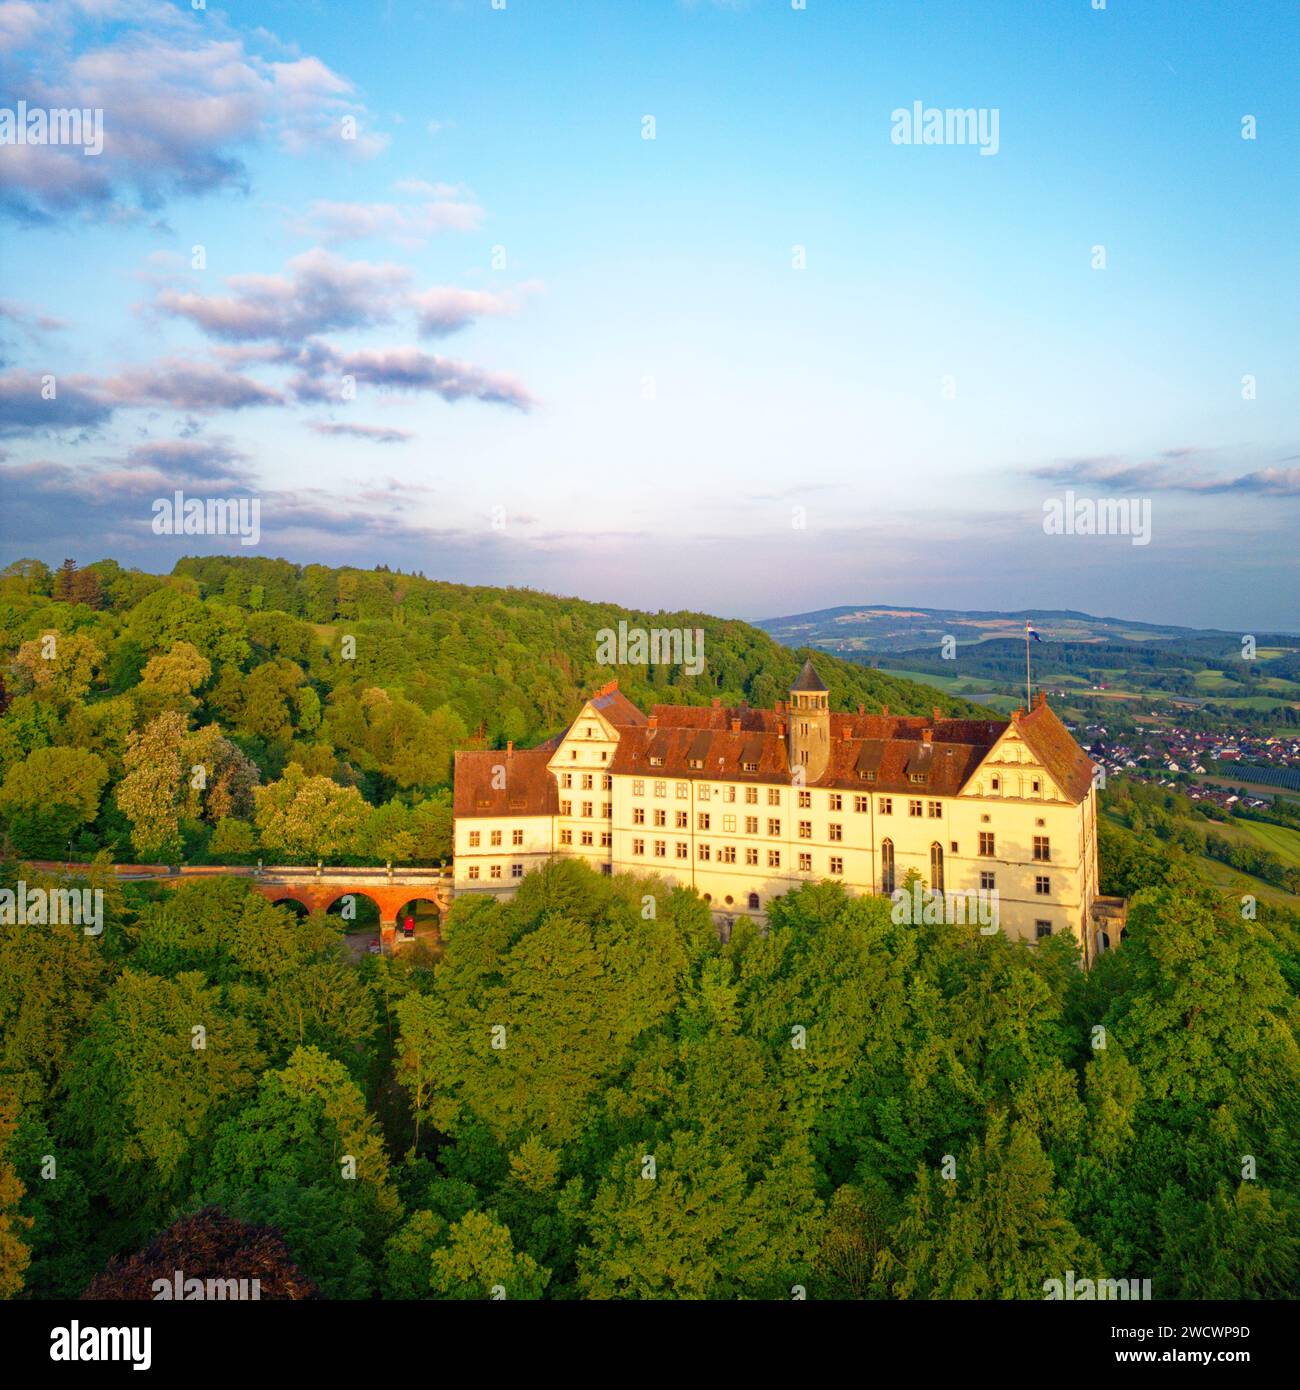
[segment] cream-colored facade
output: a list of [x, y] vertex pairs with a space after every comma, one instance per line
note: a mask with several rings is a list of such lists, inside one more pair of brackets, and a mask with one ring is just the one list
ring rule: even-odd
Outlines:
[[700, 892], [724, 930], [741, 913], [763, 921], [769, 901], [803, 882], [834, 878], [856, 893], [890, 894], [916, 873], [924, 889], [996, 900], [996, 924], [1011, 938], [1034, 942], [1051, 933], [1071, 932], [1091, 959], [1099, 946], [1089, 916], [1098, 892], [1096, 797], [1089, 762], [1044, 702], [1005, 721], [964, 721], [831, 713], [827, 691], [807, 665], [789, 702], [767, 711], [659, 707], [647, 718], [610, 684], [588, 700], [567, 731], [542, 749], [457, 755], [455, 890], [511, 893], [522, 875], [555, 855], [577, 856], [608, 873], [655, 873]]

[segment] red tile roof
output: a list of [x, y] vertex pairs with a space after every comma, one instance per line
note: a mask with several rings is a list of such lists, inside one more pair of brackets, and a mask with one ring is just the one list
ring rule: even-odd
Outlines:
[[1092, 785], [1093, 777], [1093, 763], [1089, 756], [1082, 750], [1041, 694], [1038, 702], [1031, 711], [1018, 717], [1017, 726], [1028, 747], [1063, 792], [1076, 803], [1085, 799]]
[[[455, 817], [526, 816], [552, 816], [560, 813], [556, 780], [548, 770], [548, 763], [560, 740], [558, 736], [532, 750], [480, 750], [456, 752], [454, 762], [454, 796], [453, 811]], [[505, 768], [504, 785], [498, 788], [493, 784], [496, 767]]]
[[[792, 784], [783, 732], [788, 715], [746, 707], [656, 705], [649, 720], [612, 682], [592, 696], [593, 703], [619, 729], [620, 739], [607, 771], [619, 774]], [[956, 796], [1006, 729], [1009, 721], [839, 713], [830, 713], [830, 752], [824, 776], [809, 785], [834, 789], [939, 796]], [[565, 735], [558, 735], [532, 750], [457, 752], [455, 763], [455, 812], [457, 816], [558, 815], [557, 782], [546, 766]], [[1030, 713], [1016, 715], [1016, 724], [1029, 748], [1066, 795], [1077, 803], [1086, 797], [1092, 781], [1092, 762], [1043, 700]], [[493, 768], [506, 765], [506, 787], [492, 788]], [[912, 775], [924, 775], [924, 784], [910, 781]]]

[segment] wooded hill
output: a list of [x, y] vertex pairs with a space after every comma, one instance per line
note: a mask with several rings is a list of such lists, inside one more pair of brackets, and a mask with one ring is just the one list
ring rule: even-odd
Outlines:
[[[534, 743], [566, 726], [589, 691], [613, 678], [643, 708], [657, 702], [770, 704], [785, 697], [808, 651], [791, 651], [747, 623], [687, 612], [653, 614], [520, 589], [455, 585], [397, 572], [339, 569], [252, 557], [182, 559], [168, 577], [124, 569], [112, 560], [52, 572], [39, 561], [19, 561], [0, 574], [0, 659], [6, 695], [0, 709], [0, 809], [13, 850], [39, 858], [107, 849], [115, 857], [249, 860], [257, 856], [434, 862], [449, 851], [448, 786], [456, 747]], [[836, 709], [889, 706], [898, 713], [970, 714], [978, 707], [899, 678], [816, 654]], [[647, 629], [700, 629], [705, 667], [600, 665], [598, 634], [622, 622]], [[194, 789], [186, 779], [201, 764], [208, 784]]]

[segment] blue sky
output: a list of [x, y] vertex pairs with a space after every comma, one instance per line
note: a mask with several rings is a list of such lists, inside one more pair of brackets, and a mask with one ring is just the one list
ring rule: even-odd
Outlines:
[[[761, 617], [856, 601], [986, 608], [1065, 608], [1245, 630], [1296, 625], [1295, 531], [1300, 509], [1295, 307], [1298, 21], [1291, 4], [1061, 3], [685, 3], [239, 4], [196, 11], [151, 0], [0, 0], [0, 72], [9, 105], [101, 107], [105, 151], [0, 145], [0, 490], [0, 559], [104, 556], [163, 570], [182, 552], [234, 549], [228, 538], [154, 536], [151, 501], [165, 495], [260, 497], [263, 553], [331, 563], [386, 563], [464, 582], [513, 583], [635, 604]], [[1149, 500], [1152, 537], [1044, 535], [1043, 505], [1066, 495]], [[893, 143], [892, 112], [914, 104], [997, 112], [998, 148]]]

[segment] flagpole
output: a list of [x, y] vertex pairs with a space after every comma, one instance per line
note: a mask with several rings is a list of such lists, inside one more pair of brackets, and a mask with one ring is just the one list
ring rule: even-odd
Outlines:
[[1031, 687], [1030, 680], [1030, 622], [1027, 618], [1025, 628], [1026, 660], [1026, 714], [1032, 709]]

